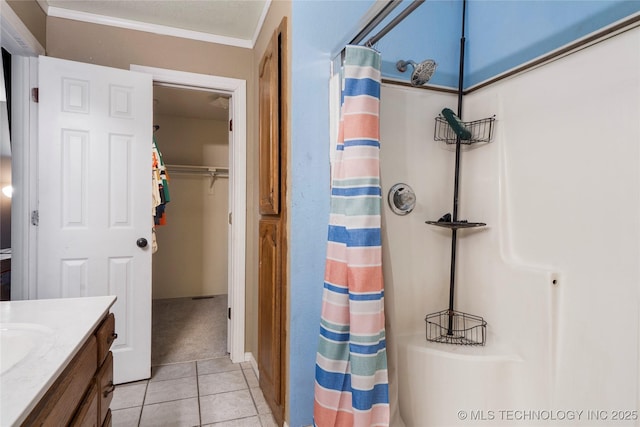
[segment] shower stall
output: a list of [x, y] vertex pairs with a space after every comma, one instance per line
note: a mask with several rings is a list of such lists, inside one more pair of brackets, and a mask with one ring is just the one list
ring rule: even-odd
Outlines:
[[[456, 107], [456, 95], [384, 84], [381, 93], [381, 177], [384, 196], [399, 181], [414, 189], [417, 201], [411, 214], [398, 216], [386, 205], [382, 217], [383, 255], [390, 378], [396, 380], [399, 413], [407, 426], [482, 425], [490, 421], [504, 425], [544, 425], [569, 419], [595, 426], [605, 418], [616, 425], [638, 425], [639, 344], [640, 174], [640, 129], [636, 118], [640, 116], [640, 56], [623, 54], [640, 49], [640, 29], [635, 28], [590, 47], [470, 93], [464, 97], [465, 118], [497, 116], [493, 142], [463, 148], [460, 175], [460, 216], [484, 219], [488, 227], [460, 231], [455, 305], [466, 312], [481, 313], [488, 322], [485, 346], [461, 346], [429, 342], [425, 338], [424, 315], [439, 310], [448, 298], [450, 232], [426, 225], [425, 220], [441, 217], [449, 208], [454, 187], [454, 148], [434, 140], [434, 121], [443, 107]], [[604, 60], [612, 74], [603, 80], [597, 69]]]
[[[424, 81], [411, 86], [383, 80], [380, 106], [383, 264], [388, 358], [393, 425], [415, 426], [580, 424], [640, 425], [640, 267], [640, 128], [636, 117], [640, 117], [640, 31], [636, 20], [622, 30], [598, 35], [596, 43], [582, 44], [528, 68], [466, 91], [462, 101], [465, 120], [496, 116], [492, 142], [461, 146], [459, 178], [459, 217], [483, 219], [487, 226], [458, 230], [455, 305], [462, 311], [481, 314], [487, 322], [484, 346], [471, 346], [436, 343], [425, 338], [425, 315], [440, 311], [449, 299], [451, 231], [425, 224], [449, 212], [455, 187], [456, 147], [436, 141], [437, 119], [443, 108], [455, 109], [459, 101], [456, 92], [421, 88]], [[399, 187], [415, 191], [415, 204], [402, 216], [386, 203], [388, 191]], [[426, 80], [434, 73], [435, 61], [413, 64], [415, 74], [422, 64], [432, 66]], [[405, 70], [409, 60], [386, 58]], [[607, 63], [607, 77], [598, 71]]]

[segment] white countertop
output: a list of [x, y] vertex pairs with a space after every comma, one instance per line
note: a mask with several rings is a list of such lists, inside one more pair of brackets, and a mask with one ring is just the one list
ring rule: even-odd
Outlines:
[[5, 360], [0, 363], [0, 427], [19, 425], [31, 411], [78, 351], [85, 340], [94, 330], [116, 300], [115, 296], [92, 297], [0, 302], [0, 331], [9, 334], [17, 329], [17, 340], [22, 332], [38, 338], [38, 345], [23, 358], [7, 369], [9, 358], [16, 355], [8, 354], [11, 350], [7, 348], [0, 349]]

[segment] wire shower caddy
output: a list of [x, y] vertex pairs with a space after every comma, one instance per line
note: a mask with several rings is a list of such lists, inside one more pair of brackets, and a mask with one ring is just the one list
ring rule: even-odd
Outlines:
[[[486, 327], [487, 323], [482, 317], [452, 310], [442, 310], [442, 311], [430, 314], [425, 317], [426, 327], [426, 339], [429, 341], [443, 343], [463, 345], [484, 345], [486, 341]], [[449, 328], [449, 322], [451, 322], [451, 328]]]
[[[461, 122], [471, 133], [471, 138], [466, 140], [460, 139], [461, 144], [487, 143], [491, 141], [495, 119], [495, 115], [491, 117], [469, 122]], [[434, 141], [442, 141], [448, 144], [456, 144], [458, 135], [454, 131], [443, 116], [441, 115], [435, 118]]]
[[[453, 215], [449, 213], [445, 214], [438, 221], [426, 221], [427, 224], [450, 229], [452, 233], [452, 247], [449, 308], [444, 310], [426, 315], [425, 320], [427, 341], [450, 344], [463, 345], [486, 345], [486, 329], [487, 323], [482, 317], [454, 310], [455, 267], [457, 232], [464, 229], [487, 226], [482, 222], [471, 222], [459, 219], [457, 213], [458, 209], [458, 186], [460, 147], [463, 144], [468, 145], [476, 143], [489, 143], [492, 139], [495, 120], [495, 116], [468, 122], [463, 122], [449, 110], [445, 109], [442, 114], [435, 118], [434, 140], [456, 145], [456, 158]], [[443, 115], [448, 114], [449, 120]]]

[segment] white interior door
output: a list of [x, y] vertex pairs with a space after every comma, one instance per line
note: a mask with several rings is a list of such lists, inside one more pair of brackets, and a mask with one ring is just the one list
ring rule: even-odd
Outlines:
[[152, 130], [152, 77], [146, 74], [40, 56], [39, 61], [39, 86], [38, 205], [39, 213], [36, 299], [48, 298], [117, 295], [114, 309], [118, 338], [114, 343], [114, 383], [122, 383], [150, 377], [151, 343], [151, 152]]

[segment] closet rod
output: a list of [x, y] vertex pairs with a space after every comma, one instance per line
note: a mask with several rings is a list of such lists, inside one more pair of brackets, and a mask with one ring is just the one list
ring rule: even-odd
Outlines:
[[190, 173], [195, 174], [214, 175], [222, 177], [227, 176], [228, 178], [229, 168], [227, 167], [201, 166], [193, 165], [179, 165], [167, 164], [165, 165], [168, 169], [170, 174], [173, 173]]

